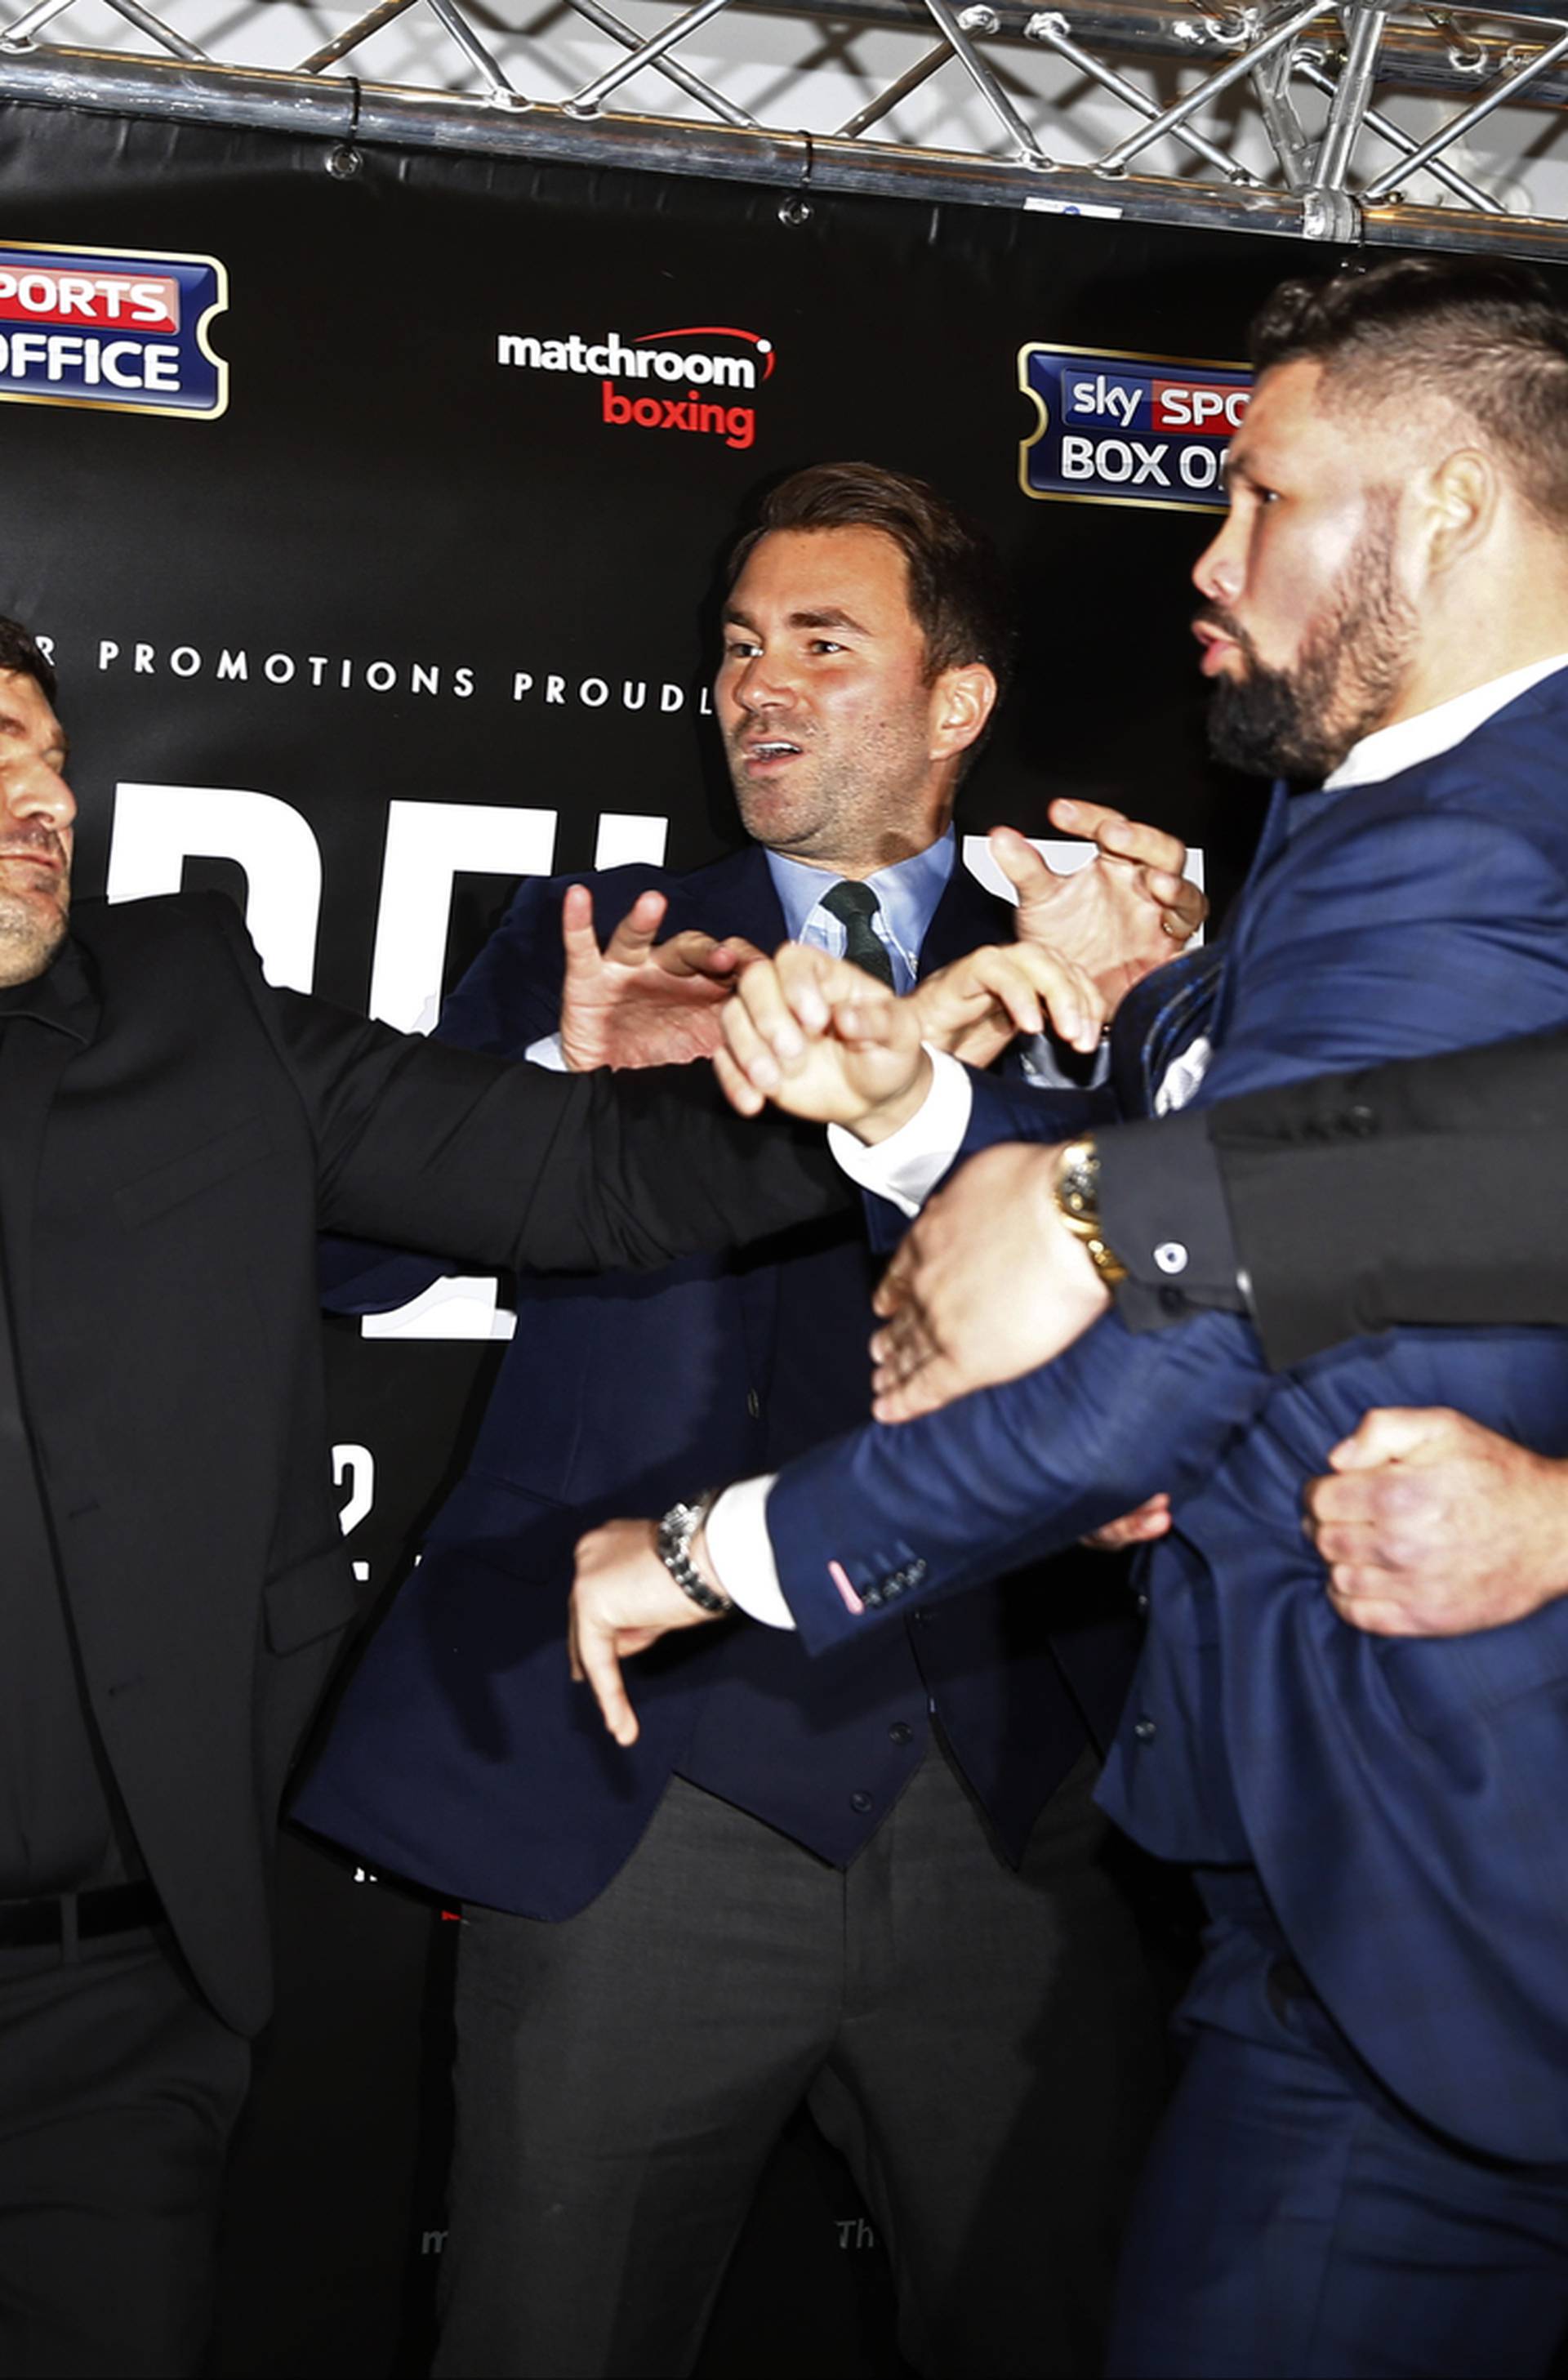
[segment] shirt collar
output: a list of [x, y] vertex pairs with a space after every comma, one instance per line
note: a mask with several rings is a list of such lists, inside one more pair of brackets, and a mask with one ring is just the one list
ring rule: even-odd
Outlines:
[[1568, 653], [1561, 653], [1495, 679], [1466, 693], [1368, 735], [1353, 747], [1341, 765], [1324, 780], [1325, 794], [1378, 783], [1453, 748], [1518, 697], [1568, 665]]
[[[932, 917], [952, 877], [956, 856], [955, 834], [952, 828], [920, 852], [873, 873], [866, 881], [877, 895], [890, 938], [911, 957], [918, 955]], [[841, 877], [769, 849], [766, 857], [790, 940], [799, 940], [808, 917]]]
[[86, 1044], [91, 1038], [92, 994], [83, 958], [78, 945], [67, 940], [54, 962], [39, 976], [16, 986], [0, 987], [0, 1026], [18, 1016], [29, 1017]]

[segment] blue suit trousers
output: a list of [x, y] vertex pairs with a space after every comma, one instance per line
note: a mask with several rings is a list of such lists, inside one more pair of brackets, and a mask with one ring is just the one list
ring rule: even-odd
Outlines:
[[1118, 2305], [1107, 2369], [1112, 2380], [1506, 2380], [1546, 2373], [1568, 2323], [1568, 2168], [1493, 2161], [1461, 2149], [1405, 2113], [1381, 2089], [1290, 1964], [1247, 1929], [1222, 1918], [1209, 1931], [1203, 1965], [1178, 2021], [1190, 2044], [1182, 2077], [1143, 2173], [1119, 2271]]

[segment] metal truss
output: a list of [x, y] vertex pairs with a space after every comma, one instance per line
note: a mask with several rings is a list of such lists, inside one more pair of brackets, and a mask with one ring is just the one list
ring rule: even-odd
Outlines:
[[848, 190], [1164, 221], [1321, 239], [1568, 258], [1568, 18], [1538, 8], [1382, 7], [1354, 0], [1074, 0], [1040, 9], [1020, 0], [697, 0], [675, 12], [662, 0], [379, 0], [359, 18], [315, 0], [163, 0], [162, 15], [140, 0], [35, 0], [0, 33], [0, 97], [25, 103], [261, 127], [321, 139], [328, 170], [350, 176], [369, 142], [667, 170], [779, 186], [784, 221], [806, 222], [818, 193]]

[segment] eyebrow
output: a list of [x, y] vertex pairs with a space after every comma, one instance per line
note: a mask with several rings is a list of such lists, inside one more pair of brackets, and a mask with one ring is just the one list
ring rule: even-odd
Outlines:
[[[785, 625], [794, 628], [846, 628], [857, 634], [869, 636], [874, 633], [840, 607], [828, 606], [814, 609], [795, 611], [787, 616]], [[751, 616], [736, 607], [726, 608], [725, 623], [755, 630], [759, 625]]]

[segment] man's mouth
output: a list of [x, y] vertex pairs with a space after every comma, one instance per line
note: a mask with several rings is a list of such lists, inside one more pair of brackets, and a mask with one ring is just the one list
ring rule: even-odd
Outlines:
[[1231, 655], [1241, 655], [1243, 649], [1237, 638], [1215, 622], [1199, 618], [1193, 622], [1193, 632], [1201, 646], [1200, 671], [1207, 677], [1212, 677], [1223, 671]]
[[744, 763], [750, 768], [776, 766], [800, 756], [802, 748], [798, 744], [785, 738], [761, 738], [751, 740], [741, 747]]
[[64, 871], [63, 856], [56, 848], [27, 844], [0, 845], [0, 862], [11, 861], [40, 868], [55, 876]]

